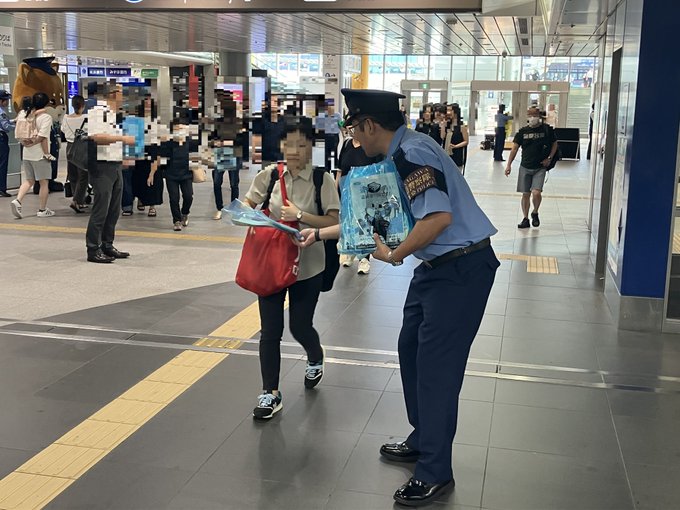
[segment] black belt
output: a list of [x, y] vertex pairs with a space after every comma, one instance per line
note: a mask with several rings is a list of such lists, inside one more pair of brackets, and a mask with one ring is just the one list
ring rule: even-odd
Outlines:
[[475, 252], [490, 246], [490, 237], [469, 246], [453, 250], [435, 258], [429, 261], [423, 261], [423, 263], [427, 268], [433, 269], [456, 258]]

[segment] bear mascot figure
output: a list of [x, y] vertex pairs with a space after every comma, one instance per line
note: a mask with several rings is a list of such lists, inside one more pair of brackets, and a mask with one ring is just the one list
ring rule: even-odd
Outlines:
[[[14, 110], [19, 112], [21, 99], [26, 96], [32, 96], [38, 92], [44, 92], [50, 99], [50, 104], [45, 110], [53, 117], [53, 126], [50, 141], [50, 153], [58, 159], [60, 142], [60, 131], [59, 126], [65, 112], [65, 106], [62, 80], [58, 74], [59, 64], [53, 61], [55, 57], [34, 57], [24, 59], [19, 68], [13, 91]], [[58, 169], [58, 160], [52, 161], [52, 178], [49, 182], [50, 191], [63, 191], [63, 184], [56, 181]], [[39, 191], [39, 183], [36, 183], [33, 190], [36, 195]]]

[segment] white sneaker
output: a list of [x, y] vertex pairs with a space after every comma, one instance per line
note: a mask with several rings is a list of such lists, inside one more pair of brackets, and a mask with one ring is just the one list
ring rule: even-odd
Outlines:
[[11, 203], [11, 209], [13, 214], [17, 219], [21, 219], [23, 218], [22, 213], [22, 206], [20, 202], [16, 199], [14, 199]]
[[357, 273], [360, 274], [368, 274], [370, 271], [370, 261], [366, 258], [364, 258], [360, 260]]
[[37, 217], [50, 217], [55, 215], [54, 211], [51, 210], [47, 208], [43, 211], [38, 211], [37, 213]]
[[349, 267], [352, 265], [354, 257], [350, 255], [341, 255], [340, 258], [340, 262], [343, 267]]
[[217, 210], [213, 216], [213, 220], [220, 220], [222, 217], [222, 212]]

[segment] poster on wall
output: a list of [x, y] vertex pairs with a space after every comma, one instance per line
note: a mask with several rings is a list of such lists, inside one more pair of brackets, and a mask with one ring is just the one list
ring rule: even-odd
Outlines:
[[624, 213], [625, 169], [625, 163], [627, 148], [627, 136], [617, 136], [616, 158], [614, 172], [612, 180], [612, 191], [609, 224], [608, 257], [609, 266], [613, 274], [617, 275], [620, 256], [621, 239], [623, 230]]
[[0, 26], [0, 55], [14, 55], [14, 32], [12, 27]]

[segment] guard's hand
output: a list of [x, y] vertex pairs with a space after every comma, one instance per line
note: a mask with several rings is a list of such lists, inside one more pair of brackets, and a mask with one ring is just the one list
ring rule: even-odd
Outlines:
[[511, 171], [511, 167], [509, 166], [507, 166], [505, 170], [505, 175], [506, 177], [510, 175]]
[[281, 207], [281, 220], [286, 221], [297, 221], [297, 215], [300, 210], [296, 205], [289, 201], [288, 204]]
[[383, 243], [378, 234], [374, 232], [373, 237], [376, 244], [376, 249], [372, 256], [377, 259], [385, 262], [389, 263], [388, 253], [391, 251], [387, 245]]

